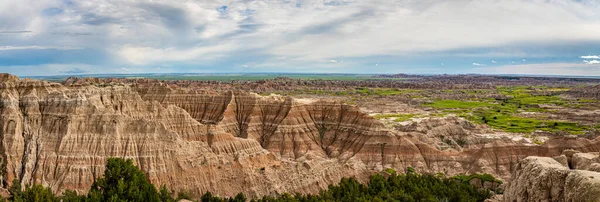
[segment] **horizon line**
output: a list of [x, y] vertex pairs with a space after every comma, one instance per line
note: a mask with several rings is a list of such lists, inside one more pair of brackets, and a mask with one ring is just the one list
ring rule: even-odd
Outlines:
[[91, 74], [59, 74], [53, 75], [35, 76], [21, 75], [11, 74], [23, 78], [36, 78], [59, 77], [95, 77], [99, 76], [108, 77], [112, 76], [135, 75], [173, 75], [190, 74], [203, 75], [201, 74], [209, 75], [244, 74], [248, 75], [257, 74], [278, 74], [287, 75], [285, 74], [294, 75], [363, 75], [367, 76], [388, 75], [398, 75], [400, 74], [416, 76], [440, 76], [444, 75], [457, 76], [465, 76], [469, 75], [482, 76], [512, 76], [535, 77], [545, 77], [568, 78], [593, 78], [600, 79], [600, 76], [571, 75], [547, 74], [493, 74], [471, 73], [441, 73], [437, 74], [431, 73], [333, 73], [311, 72], [177, 72], [173, 73], [109, 73], [103, 74], [99, 73]]

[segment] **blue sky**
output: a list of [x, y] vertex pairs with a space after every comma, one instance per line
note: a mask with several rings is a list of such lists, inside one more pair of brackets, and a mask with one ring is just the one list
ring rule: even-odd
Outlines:
[[25, 76], [76, 74], [210, 72], [307, 72], [330, 73], [385, 73], [440, 74], [447, 73], [577, 75], [600, 76], [600, 1], [594, 0], [454, 0], [450, 1], [432, 0], [415, 1], [411, 0], [344, 1], [330, 0], [265, 0], [261, 1], [243, 0], [216, 1], [204, 0], [157, 0], [153, 1], [125, 0], [1, 0], [0, 5], [0, 71]]

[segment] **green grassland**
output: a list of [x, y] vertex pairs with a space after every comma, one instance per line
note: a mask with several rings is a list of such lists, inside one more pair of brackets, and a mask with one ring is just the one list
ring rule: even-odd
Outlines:
[[473, 101], [468, 101], [448, 100], [440, 100], [430, 103], [424, 104], [424, 106], [428, 106], [436, 108], [447, 109], [469, 109], [483, 107], [489, 107], [493, 105], [493, 104], [485, 102]]
[[[432, 107], [447, 113], [455, 113], [472, 121], [483, 124], [487, 124], [493, 128], [509, 132], [526, 133], [533, 132], [538, 130], [556, 133], [561, 132], [566, 132], [572, 134], [582, 134], [594, 127], [583, 125], [574, 122], [570, 122], [559, 120], [552, 120], [542, 115], [552, 110], [541, 106], [555, 106], [569, 108], [576, 108], [597, 102], [590, 100], [568, 100], [560, 97], [557, 93], [569, 89], [563, 88], [535, 87], [515, 86], [517, 87], [498, 87], [497, 90], [508, 98], [504, 99], [484, 99], [476, 101], [446, 100], [436, 100], [429, 103], [423, 104], [423, 106]], [[532, 117], [522, 115], [523, 112], [543, 112], [539, 115]]]
[[[357, 88], [339, 91], [313, 90], [298, 90], [291, 92], [282, 92], [287, 95], [295, 94], [338, 96], [346, 96], [353, 98], [365, 96], [372, 97], [380, 97], [401, 95], [416, 99], [426, 100], [434, 96], [434, 100], [422, 104], [422, 106], [433, 108], [437, 110], [434, 114], [444, 115], [449, 114], [454, 114], [480, 124], [486, 124], [495, 129], [509, 132], [522, 133], [529, 133], [537, 131], [544, 131], [554, 133], [566, 132], [572, 134], [583, 134], [587, 131], [600, 127], [593, 125], [585, 125], [574, 122], [553, 119], [548, 117], [558, 108], [582, 108], [593, 109], [598, 108], [599, 102], [595, 100], [577, 99], [568, 99], [561, 97], [561, 93], [569, 90], [569, 88], [561, 87], [533, 86], [501, 86], [494, 89], [464, 90], [403, 89], [387, 88]], [[401, 122], [423, 116], [414, 114], [378, 114], [373, 118], [391, 120], [395, 122]], [[465, 95], [465, 100], [435, 99], [435, 97], [444, 97], [444, 95]], [[491, 94], [498, 95], [498, 98], [477, 98], [477, 95], [489, 95]]]

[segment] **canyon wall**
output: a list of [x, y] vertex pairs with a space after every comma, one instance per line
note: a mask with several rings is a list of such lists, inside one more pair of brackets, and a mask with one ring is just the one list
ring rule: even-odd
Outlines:
[[234, 195], [239, 192], [244, 192], [251, 196], [255, 196], [289, 192], [314, 192], [347, 176], [364, 177], [365, 171], [359, 166], [350, 163], [340, 163], [335, 159], [320, 158], [316, 155], [297, 161], [284, 160], [264, 149], [257, 140], [236, 137], [214, 122], [222, 118], [221, 109], [203, 108], [196, 113], [190, 113], [179, 107], [154, 101], [146, 101], [134, 90], [126, 86], [113, 86], [100, 88], [93, 86], [77, 86], [65, 87], [58, 84], [39, 81], [4, 79], [0, 84], [0, 125], [2, 129], [1, 163], [2, 167], [2, 186], [7, 187], [16, 179], [18, 183], [27, 184], [37, 183], [49, 187], [58, 193], [68, 188], [85, 193], [96, 177], [101, 177], [106, 159], [113, 156], [133, 159], [155, 185], [165, 185], [177, 191], [185, 190], [197, 195], [209, 190], [220, 195]]
[[[600, 174], [596, 171], [585, 170], [581, 169], [582, 165], [589, 166], [595, 163], [598, 168], [598, 154], [579, 153], [575, 155], [588, 156], [592, 158], [586, 158], [587, 162], [581, 162], [584, 158], [579, 157], [580, 168], [570, 168], [568, 162], [578, 162], [577, 156], [569, 157], [564, 156], [555, 158], [545, 157], [528, 157], [520, 161], [516, 168], [504, 194], [504, 200], [520, 202], [531, 201], [600, 201]], [[561, 163], [556, 159], [564, 159], [565, 161]]]
[[22, 184], [38, 183], [50, 187], [57, 193], [69, 188], [85, 193], [94, 180], [102, 175], [106, 159], [113, 156], [133, 159], [156, 186], [164, 185], [176, 191], [185, 190], [196, 196], [208, 190], [224, 197], [243, 192], [250, 196], [272, 195], [285, 192], [315, 193], [344, 177], [356, 177], [360, 180], [385, 168], [393, 168], [400, 171], [412, 167], [421, 172], [452, 174], [486, 172], [507, 180], [520, 160], [530, 155], [545, 156], [559, 156], [563, 150], [600, 151], [600, 141], [577, 138], [552, 139], [543, 145], [528, 145], [505, 139], [497, 139], [481, 142], [473, 142], [470, 146], [453, 150], [441, 150], [422, 139], [421, 135], [453, 133], [454, 130], [470, 130], [468, 125], [455, 126], [449, 121], [419, 129], [399, 131], [385, 127], [382, 123], [364, 113], [357, 107], [333, 101], [298, 99], [280, 96], [264, 96], [242, 91], [212, 91], [153, 82], [129, 84], [100, 84], [89, 83], [66, 85], [18, 78], [3, 74], [0, 78], [1, 174], [1, 186], [8, 187], [15, 179]]

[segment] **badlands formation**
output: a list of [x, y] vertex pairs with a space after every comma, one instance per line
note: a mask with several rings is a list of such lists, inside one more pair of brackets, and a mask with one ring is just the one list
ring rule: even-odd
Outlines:
[[505, 201], [600, 201], [600, 161], [598, 158], [598, 152], [590, 153], [576, 153], [571, 150], [565, 150], [564, 154], [553, 158], [547, 157], [528, 157], [520, 161], [504, 194]]
[[[355, 177], [362, 181], [372, 174], [390, 168], [401, 171], [411, 167], [419, 172], [442, 173], [448, 176], [459, 174], [488, 173], [507, 182], [504, 199], [508, 201], [577, 201], [585, 196], [598, 196], [599, 190], [589, 186], [598, 185], [600, 166], [597, 153], [583, 154], [600, 151], [600, 139], [569, 136], [553, 137], [541, 144], [531, 144], [511, 138], [489, 137], [490, 129], [455, 116], [424, 119], [391, 128], [354, 105], [328, 99], [297, 99], [292, 97], [273, 95], [265, 96], [235, 89], [208, 90], [157, 82], [106, 84], [106, 81], [64, 82], [63, 84], [19, 78], [5, 74], [0, 76], [1, 175], [0, 183], [5, 189], [16, 179], [23, 184], [42, 184], [59, 193], [67, 189], [85, 192], [96, 178], [103, 173], [106, 159], [113, 156], [132, 159], [147, 175], [153, 184], [166, 186], [177, 191], [187, 191], [196, 197], [207, 191], [223, 196], [232, 196], [242, 191], [248, 196], [272, 195], [286, 192], [315, 193], [344, 177]], [[449, 148], [443, 148], [442, 142], [468, 141], [468, 145], [450, 144]]]

